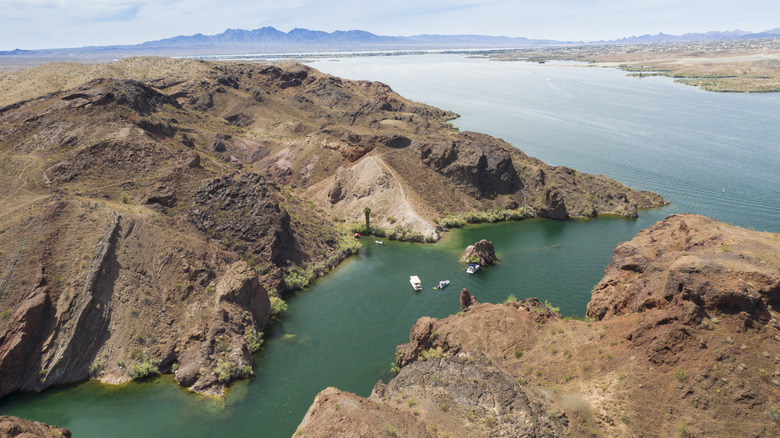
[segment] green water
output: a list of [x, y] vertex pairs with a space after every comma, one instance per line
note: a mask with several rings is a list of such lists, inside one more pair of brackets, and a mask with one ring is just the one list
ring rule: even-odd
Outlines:
[[[265, 349], [256, 356], [255, 378], [234, 385], [224, 400], [193, 395], [176, 385], [169, 376], [148, 382], [112, 387], [91, 382], [46, 390], [40, 394], [15, 394], [0, 400], [0, 412], [69, 427], [77, 437], [122, 437], [291, 436], [317, 392], [331, 385], [366, 396], [378, 379], [388, 379], [396, 345], [407, 341], [410, 328], [420, 316], [442, 317], [458, 311], [459, 289], [468, 288], [479, 301], [502, 302], [510, 293], [519, 298], [534, 296], [560, 307], [563, 314], [583, 315], [590, 290], [601, 277], [615, 245], [674, 212], [695, 212], [758, 229], [780, 231], [779, 178], [780, 98], [776, 95], [749, 96], [717, 95], [658, 80], [641, 82], [614, 71], [562, 67], [542, 70], [537, 64], [500, 63], [449, 56], [369, 58], [316, 66], [330, 67], [343, 76], [384, 80], [404, 95], [462, 113], [458, 126], [497, 135], [546, 160], [620, 179], [638, 188], [656, 190], [674, 203], [669, 207], [641, 212], [638, 221], [607, 217], [591, 221], [534, 220], [472, 226], [451, 232], [436, 245], [417, 245], [386, 241], [380, 246], [365, 238], [363, 249], [309, 289], [288, 297], [289, 311], [267, 329]], [[483, 238], [493, 241], [501, 262], [470, 277], [457, 260], [465, 246]], [[419, 275], [425, 288], [420, 292], [412, 292], [408, 275]], [[445, 278], [452, 283], [441, 292], [431, 288]]]
[[[532, 296], [555, 303], [566, 314], [583, 315], [590, 288], [600, 279], [614, 245], [666, 215], [668, 209], [645, 211], [637, 222], [614, 218], [566, 222], [543, 220], [477, 225], [453, 231], [436, 245], [421, 245], [388, 241], [381, 246], [366, 238], [361, 252], [312, 287], [290, 297], [288, 314], [272, 324], [264, 351], [257, 356], [256, 378], [234, 385], [225, 401], [189, 394], [167, 377], [151, 382], [114, 387], [91, 383], [47, 390], [41, 394], [13, 395], [0, 402], [0, 412], [69, 427], [80, 437], [99, 437], [109, 429], [115, 437], [168, 436], [172, 437], [225, 436], [291, 436], [317, 392], [330, 385], [366, 396], [379, 378], [387, 380], [396, 345], [408, 340], [409, 329], [420, 316], [442, 317], [459, 311], [458, 292], [465, 287], [480, 301], [501, 302], [511, 293], [520, 298]], [[464, 247], [483, 237], [493, 241], [501, 262], [472, 276], [465, 273], [463, 264], [458, 261]], [[407, 278], [414, 273], [420, 277], [425, 288], [420, 292], [412, 291]], [[452, 283], [444, 290], [432, 290], [433, 285], [447, 278]]]

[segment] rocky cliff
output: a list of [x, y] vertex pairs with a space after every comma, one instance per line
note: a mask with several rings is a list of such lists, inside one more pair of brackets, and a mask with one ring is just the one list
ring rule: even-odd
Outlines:
[[[372, 224], [392, 228], [396, 234], [435, 238], [441, 230], [434, 222], [448, 214], [513, 212], [514, 217], [544, 216], [558, 218], [613, 213], [634, 217], [636, 209], [664, 203], [658, 195], [631, 190], [612, 180], [545, 165], [501, 141], [481, 134], [456, 132], [447, 122], [454, 114], [404, 99], [382, 83], [341, 80], [300, 65], [264, 65], [147, 58], [125, 60], [93, 67], [60, 64], [17, 74], [20, 89], [8, 95], [27, 97], [0, 108], [0, 216], [0, 390], [0, 396], [16, 390], [33, 390], [92, 377], [116, 383], [161, 372], [173, 372], [180, 383], [196, 391], [220, 395], [229, 381], [251, 375], [252, 353], [261, 347], [261, 331], [271, 312], [270, 301], [332, 268], [356, 248], [343, 222], [363, 220], [363, 207], [372, 207]], [[61, 89], [42, 95], [47, 83], [55, 79]]]
[[38, 422], [31, 421], [9, 416], [0, 416], [0, 436], [7, 438], [32, 438], [36, 437], [41, 438], [70, 438], [71, 434], [70, 430], [53, 426]]
[[780, 328], [777, 324], [780, 270], [780, 240], [776, 234], [748, 231], [700, 216], [677, 215], [660, 222], [617, 248], [588, 308], [597, 319], [567, 319], [535, 299], [509, 300], [503, 304], [472, 303], [464, 290], [461, 300], [469, 302], [461, 313], [443, 319], [421, 318], [411, 330], [410, 342], [397, 348], [396, 363], [401, 372], [387, 384], [378, 382], [368, 400], [330, 388], [320, 393], [296, 432], [296, 436], [363, 436], [383, 433], [428, 436], [773, 436], [780, 434]]

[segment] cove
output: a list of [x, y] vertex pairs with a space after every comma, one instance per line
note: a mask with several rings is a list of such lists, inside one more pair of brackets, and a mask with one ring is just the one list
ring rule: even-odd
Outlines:
[[[533, 220], [471, 226], [449, 232], [441, 242], [430, 246], [387, 241], [381, 246], [366, 238], [362, 251], [308, 289], [288, 296], [289, 311], [266, 329], [265, 349], [256, 356], [255, 379], [234, 384], [224, 401], [193, 395], [174, 384], [172, 377], [114, 387], [91, 382], [50, 389], [40, 394], [15, 394], [0, 400], [0, 412], [68, 427], [79, 437], [115, 436], [122, 437], [291, 436], [317, 392], [331, 385], [366, 396], [379, 378], [387, 380], [396, 345], [407, 341], [410, 328], [420, 316], [442, 317], [458, 311], [458, 292], [465, 286], [482, 302], [500, 302], [513, 293], [518, 299], [533, 296], [549, 301], [567, 315], [583, 315], [591, 289], [601, 277], [615, 244], [675, 212], [694, 212], [759, 230], [780, 231], [779, 180], [780, 97], [776, 95], [739, 95], [710, 93], [676, 84], [665, 78], [631, 79], [619, 71], [521, 63], [502, 63], [453, 55], [361, 58], [315, 63], [317, 69], [351, 78], [382, 80], [407, 97], [458, 112], [462, 117], [454, 122], [458, 127], [496, 135], [549, 163], [606, 175], [638, 188], [657, 191], [673, 204], [666, 208], [642, 211], [637, 221], [606, 217], [590, 221]], [[458, 259], [465, 246], [483, 237], [494, 242], [501, 263], [468, 277]], [[422, 278], [424, 290], [413, 293], [407, 279], [414, 273]], [[430, 288], [443, 278], [451, 280], [450, 287], [438, 292]]]
[[[475, 225], [450, 232], [440, 243], [426, 245], [387, 241], [382, 245], [373, 244], [373, 239], [363, 239], [363, 249], [332, 273], [316, 282], [312, 287], [288, 297], [289, 311], [270, 325], [264, 351], [256, 356], [255, 379], [234, 384], [224, 401], [190, 394], [167, 376], [154, 380], [115, 387], [91, 382], [46, 390], [40, 394], [14, 394], [0, 401], [1, 413], [67, 426], [78, 437], [103, 437], [107, 431], [118, 437], [291, 436], [316, 394], [329, 385], [367, 396], [378, 379], [388, 380], [396, 346], [407, 341], [410, 328], [420, 316], [444, 317], [459, 311], [459, 291], [466, 287], [482, 302], [502, 302], [510, 293], [519, 298], [534, 296], [560, 307], [563, 314], [583, 315], [591, 287], [600, 279], [614, 245], [665, 216], [670, 208], [643, 211], [638, 221], [607, 217], [591, 221], [534, 220]], [[500, 262], [472, 276], [467, 274], [459, 258], [465, 246], [484, 237], [494, 242]], [[412, 274], [420, 275], [424, 288], [421, 292], [412, 291], [407, 278]], [[452, 283], [444, 290], [432, 290], [435, 283], [446, 278]]]

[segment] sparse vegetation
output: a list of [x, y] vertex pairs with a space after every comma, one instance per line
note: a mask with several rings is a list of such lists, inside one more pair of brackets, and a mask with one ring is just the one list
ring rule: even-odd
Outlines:
[[154, 375], [159, 374], [159, 372], [151, 357], [145, 356], [138, 361], [133, 364], [129, 369], [129, 371], [131, 378], [136, 380], [146, 378]]
[[228, 382], [238, 375], [238, 368], [234, 361], [228, 360], [224, 358], [217, 359], [217, 363], [213, 371], [214, 375], [222, 382]]
[[255, 353], [260, 350], [263, 344], [264, 340], [262, 339], [263, 333], [255, 331], [254, 329], [248, 328], [245, 334], [245, 339], [249, 348], [251, 353]]
[[271, 315], [277, 315], [287, 311], [288, 307], [286, 302], [280, 298], [275, 296], [269, 297], [271, 304]]
[[443, 352], [442, 347], [433, 347], [426, 350], [421, 351], [418, 359], [424, 361], [431, 359], [437, 358], [441, 358], [443, 356]]
[[772, 405], [766, 413], [767, 417], [772, 421], [776, 423], [780, 424], [780, 409], [777, 408], [779, 407]]
[[394, 427], [390, 425], [385, 425], [383, 428], [383, 432], [387, 435], [392, 437], [396, 437], [397, 435], [397, 429]]
[[691, 437], [692, 435], [687, 425], [684, 421], [681, 420], [676, 423], [675, 424], [675, 429], [679, 436], [684, 438]]
[[105, 361], [102, 359], [96, 359], [89, 367], [89, 375], [95, 377], [101, 376], [105, 368]]
[[560, 309], [559, 307], [556, 307], [552, 305], [549, 301], [545, 300], [544, 304], [546, 308], [550, 311], [554, 313], [559, 313]]

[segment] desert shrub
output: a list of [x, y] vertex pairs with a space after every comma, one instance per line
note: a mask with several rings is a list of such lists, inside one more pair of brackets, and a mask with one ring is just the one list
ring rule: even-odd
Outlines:
[[142, 379], [154, 375], [159, 374], [158, 368], [154, 365], [153, 360], [147, 356], [143, 358], [143, 360], [135, 363], [129, 368], [130, 375], [132, 379]]
[[368, 234], [364, 223], [355, 222], [351, 222], [348, 226], [348, 230], [349, 230], [351, 234], [358, 233], [362, 235], [366, 235]]
[[263, 342], [264, 342], [262, 338], [263, 334], [262, 332], [258, 332], [250, 328], [245, 334], [245, 338], [248, 347], [252, 353], [259, 351], [262, 346]]
[[237, 375], [238, 368], [236, 364], [232, 361], [221, 358], [217, 360], [217, 364], [214, 369], [213, 373], [220, 381], [225, 382], [231, 381], [233, 377]]
[[437, 358], [441, 358], [443, 356], [443, 352], [442, 347], [433, 347], [426, 350], [421, 351], [418, 359], [424, 361], [431, 359]]
[[314, 272], [312, 266], [304, 266], [291, 269], [283, 273], [283, 279], [286, 286], [287, 290], [296, 290], [304, 288], [310, 283], [314, 276]]
[[288, 306], [286, 302], [280, 298], [275, 296], [270, 297], [271, 307], [271, 311], [272, 315], [276, 315], [283, 312], [287, 311]]
[[103, 359], [96, 359], [89, 367], [89, 375], [92, 376], [98, 376], [102, 374], [104, 370], [105, 366], [105, 363]]
[[779, 409], [775, 406], [771, 406], [767, 412], [766, 413], [769, 419], [776, 423], [780, 423], [780, 409]]

